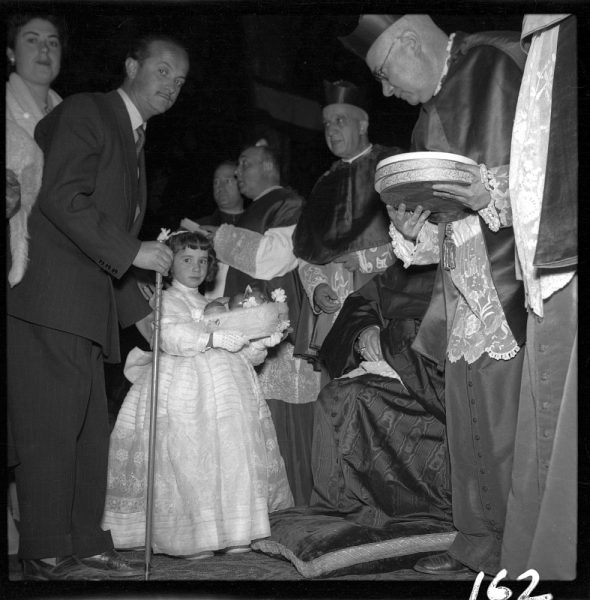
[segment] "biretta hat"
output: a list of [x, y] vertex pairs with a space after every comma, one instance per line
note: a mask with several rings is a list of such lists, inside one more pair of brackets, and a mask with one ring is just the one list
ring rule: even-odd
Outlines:
[[348, 81], [342, 80], [331, 82], [324, 80], [324, 85], [325, 101], [323, 106], [327, 106], [333, 104], [346, 104], [358, 107], [368, 113], [368, 99], [366, 94], [363, 89]]
[[346, 48], [364, 60], [370, 48], [380, 35], [394, 23], [404, 15], [382, 15], [366, 14], [360, 16], [357, 27], [349, 35], [338, 38]]

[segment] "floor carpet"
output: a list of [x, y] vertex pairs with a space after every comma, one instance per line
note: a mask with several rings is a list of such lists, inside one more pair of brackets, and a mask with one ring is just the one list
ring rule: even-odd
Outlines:
[[[251, 552], [237, 555], [216, 555], [212, 557], [195, 561], [191, 561], [165, 555], [153, 555], [151, 563], [149, 581], [180, 581], [184, 580], [203, 581], [316, 581], [320, 579], [310, 580], [300, 575], [293, 565], [286, 560], [271, 557], [258, 552]], [[322, 581], [358, 580], [371, 581], [414, 581], [437, 580], [433, 576], [423, 575], [411, 569], [406, 569], [387, 573], [379, 573], [322, 578]], [[12, 582], [22, 580], [21, 568], [16, 556], [11, 556], [9, 563], [9, 577]], [[475, 574], [450, 576], [450, 580], [475, 581]], [[143, 560], [143, 553], [123, 553]]]

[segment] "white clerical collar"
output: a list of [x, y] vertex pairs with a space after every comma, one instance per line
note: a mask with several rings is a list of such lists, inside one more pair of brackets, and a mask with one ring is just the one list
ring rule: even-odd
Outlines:
[[147, 124], [143, 119], [138, 109], [132, 101], [128, 95], [122, 88], [118, 88], [117, 91], [120, 95], [124, 102], [130, 118], [133, 131], [135, 136], [135, 131], [139, 126], [143, 126], [145, 131]]
[[277, 189], [280, 189], [284, 186], [276, 185], [268, 188], [253, 199], [253, 202], [257, 201], [260, 198], [268, 193]]
[[444, 80], [447, 74], [450, 64], [451, 49], [454, 41], [455, 33], [452, 33], [449, 37], [448, 43], [446, 48], [446, 52], [445, 63], [440, 77], [437, 85], [434, 92], [433, 96], [437, 95], [441, 88]]
[[364, 155], [370, 152], [373, 146], [372, 144], [368, 144], [370, 145], [367, 147], [362, 151], [358, 154], [351, 158], [344, 159], [343, 157], [342, 161], [347, 163], [351, 163], [359, 158]]

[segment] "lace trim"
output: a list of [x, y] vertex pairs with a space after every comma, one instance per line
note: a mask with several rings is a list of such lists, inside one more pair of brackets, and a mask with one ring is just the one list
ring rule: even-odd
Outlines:
[[486, 351], [491, 358], [498, 360], [509, 360], [517, 355], [520, 349], [521, 348], [517, 345], [514, 349], [505, 353], [497, 353], [492, 351], [491, 348], [486, 348]]
[[412, 264], [434, 264], [439, 262], [440, 251], [438, 243], [438, 226], [430, 223], [425, 223], [419, 233], [415, 242], [406, 239], [391, 222], [389, 229], [389, 234], [392, 239], [392, 245], [394, 253], [403, 263], [405, 269]]
[[327, 275], [324, 271], [322, 267], [308, 263], [302, 262], [298, 270], [301, 282], [312, 306], [313, 306], [313, 294], [315, 289], [319, 284], [324, 283], [328, 284], [329, 280]]
[[393, 262], [393, 254], [391, 245], [386, 245], [360, 250], [356, 252], [359, 262], [360, 272], [368, 274], [369, 273], [385, 271]]
[[479, 210], [478, 212], [491, 231], [497, 232], [500, 228], [500, 218], [498, 213], [494, 205], [493, 199], [491, 199], [487, 207]]
[[506, 320], [505, 315], [492, 279], [490, 266], [479, 220], [476, 215], [471, 215], [454, 224], [456, 251], [456, 268], [448, 273], [460, 294], [453, 320], [447, 352], [449, 362], [455, 362], [462, 357], [470, 364], [478, 359], [485, 351], [491, 358], [507, 360], [513, 357], [519, 349]]

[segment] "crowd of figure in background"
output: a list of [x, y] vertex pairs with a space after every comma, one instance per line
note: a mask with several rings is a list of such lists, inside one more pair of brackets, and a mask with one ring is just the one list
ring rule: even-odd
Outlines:
[[[250, 544], [271, 535], [273, 515], [301, 519], [330, 514], [376, 531], [435, 532], [450, 536], [447, 550], [420, 558], [413, 568], [434, 577], [506, 568], [513, 577], [531, 567], [552, 578], [571, 578], [575, 563], [575, 521], [575, 390], [577, 289], [575, 227], [577, 192], [574, 176], [556, 192], [557, 155], [572, 121], [571, 99], [550, 92], [538, 101], [543, 111], [529, 111], [530, 90], [541, 85], [534, 75], [558, 57], [545, 79], [567, 82], [576, 21], [570, 16], [527, 15], [522, 32], [444, 33], [428, 15], [363, 15], [341, 42], [366, 63], [385, 94], [422, 107], [408, 149], [370, 143], [370, 110], [365, 91], [349, 81], [326, 82], [322, 114], [327, 147], [336, 159], [305, 199], [281, 181], [278, 154], [262, 139], [217, 166], [213, 178], [214, 213], [205, 217], [188, 215], [158, 242], [138, 239], [147, 204], [143, 144], [147, 120], [172, 108], [189, 71], [188, 54], [179, 42], [165, 36], [144, 36], [125, 58], [125, 82], [109, 94], [77, 94], [62, 101], [49, 87], [58, 73], [65, 40], [61, 24], [48, 15], [27, 15], [13, 20], [7, 54], [15, 69], [7, 86], [7, 203], [11, 256], [7, 302], [9, 458], [17, 483], [11, 494], [25, 576], [33, 580], [137, 578], [143, 566], [116, 551], [144, 545], [152, 353], [137, 348], [121, 358], [117, 328], [135, 324], [149, 345], [153, 336], [155, 288], [149, 272], [169, 277], [161, 300], [155, 501], [153, 551], [191, 559], [250, 550]], [[374, 188], [378, 162], [404, 152], [441, 151], [470, 158], [469, 183], [435, 182], [428, 203], [414, 206], [383, 200]], [[103, 361], [123, 360], [131, 386], [110, 432], [104, 386]], [[556, 561], [541, 549], [556, 529], [548, 524], [558, 503], [569, 502], [567, 514], [559, 511], [561, 559]], [[534, 191], [522, 172], [529, 160], [544, 174]], [[538, 147], [531, 148], [524, 131], [550, 131]], [[446, 202], [463, 208], [446, 219], [432, 207]], [[277, 299], [286, 300], [288, 313], [275, 324]], [[565, 223], [557, 240], [550, 226], [558, 214]], [[567, 481], [556, 484], [557, 468]]]

